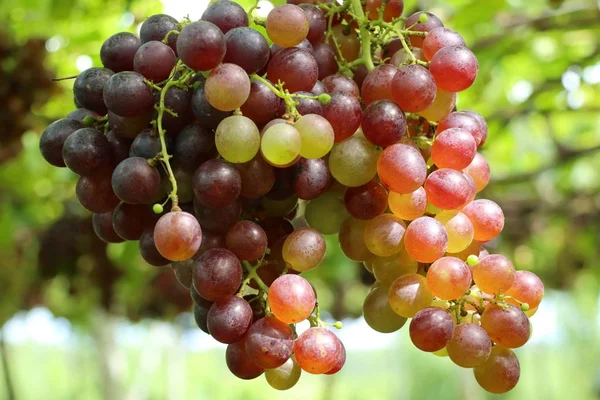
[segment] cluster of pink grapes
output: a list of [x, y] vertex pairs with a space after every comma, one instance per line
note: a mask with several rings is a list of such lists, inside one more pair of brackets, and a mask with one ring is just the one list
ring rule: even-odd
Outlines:
[[[76, 192], [81, 205], [94, 213], [93, 224], [98, 237], [112, 243], [138, 239], [141, 256], [157, 268], [171, 264], [180, 282], [191, 291], [197, 325], [219, 342], [227, 343], [226, 364], [237, 378], [254, 379], [264, 373], [270, 386], [283, 390], [295, 386], [302, 370], [314, 374], [334, 374], [343, 367], [347, 355], [340, 340], [321, 319], [315, 290], [300, 274], [315, 268], [323, 261], [327, 247], [323, 236], [337, 234], [343, 252], [351, 259], [362, 262], [377, 280], [364, 303], [364, 318], [373, 329], [387, 333], [400, 329], [410, 317], [410, 337], [419, 349], [449, 356], [457, 365], [474, 369], [476, 379], [485, 390], [498, 393], [514, 388], [520, 374], [518, 361], [511, 349], [522, 346], [530, 336], [529, 320], [543, 297], [542, 281], [530, 272], [516, 271], [510, 260], [500, 255], [488, 255], [481, 245], [499, 235], [505, 222], [501, 208], [491, 200], [474, 200], [490, 179], [489, 165], [477, 150], [487, 140], [487, 122], [476, 112], [455, 110], [456, 93], [469, 88], [477, 76], [478, 62], [459, 34], [445, 27], [433, 13], [417, 13], [402, 19], [403, 1], [368, 0], [365, 6], [353, 0], [343, 4], [287, 4], [276, 7], [260, 22], [233, 1], [221, 0], [209, 6], [199, 21], [177, 21], [166, 15], [153, 15], [142, 24], [140, 38], [124, 31], [105, 40], [100, 53], [104, 68], [92, 68], [78, 75], [73, 87], [77, 110], [50, 125], [42, 135], [40, 149], [47, 162], [80, 174]], [[295, 324], [308, 320], [311, 327], [298, 336]], [[254, 22], [266, 27], [266, 37], [251, 26]]]

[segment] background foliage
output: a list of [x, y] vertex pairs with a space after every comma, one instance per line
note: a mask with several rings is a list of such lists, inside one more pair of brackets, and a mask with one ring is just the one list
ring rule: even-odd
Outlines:
[[[541, 276], [550, 294], [534, 320], [534, 344], [517, 352], [522, 362], [522, 382], [506, 398], [584, 399], [598, 398], [600, 341], [598, 317], [600, 221], [600, 11], [596, 0], [551, 1], [543, 0], [404, 0], [409, 13], [418, 9], [432, 10], [447, 26], [461, 33], [480, 60], [480, 74], [473, 88], [459, 95], [458, 109], [474, 109], [487, 117], [491, 133], [483, 151], [492, 168], [493, 181], [482, 195], [501, 203], [507, 219], [504, 233], [489, 246], [491, 251], [508, 254], [520, 268], [529, 269]], [[136, 243], [105, 246], [94, 241], [87, 243], [89, 252], [72, 257], [59, 251], [89, 234], [77, 221], [88, 216], [74, 198], [75, 176], [65, 169], [51, 168], [38, 153], [38, 139], [45, 125], [74, 109], [70, 88], [73, 81], [63, 81], [57, 94], [42, 107], [34, 110], [34, 128], [22, 136], [23, 151], [0, 168], [0, 326], [19, 311], [42, 304], [73, 323], [67, 346], [47, 345], [25, 338], [7, 350], [17, 398], [236, 398], [280, 398], [261, 379], [247, 384], [228, 376], [221, 349], [200, 351], [208, 337], [188, 335], [192, 317], [175, 317], [188, 305], [167, 275], [145, 264], [138, 255]], [[178, 17], [199, 18], [206, 2], [139, 0], [5, 0], [0, 3], [0, 21], [20, 44], [33, 37], [46, 38], [47, 64], [59, 76], [74, 75], [87, 66], [100, 65], [99, 50], [104, 39], [120, 30], [134, 31], [147, 16], [164, 10]], [[351, 352], [347, 368], [336, 378], [305, 377], [285, 398], [455, 398], [476, 399], [488, 397], [472, 383], [471, 372], [451, 367], [450, 361], [423, 354], [407, 344], [406, 332], [401, 331], [393, 337], [363, 336], [375, 342], [388, 340], [387, 350], [369, 350], [368, 342]], [[310, 274], [324, 306], [338, 316], [358, 316], [366, 288], [360, 281], [360, 267], [342, 257], [332, 236], [326, 263]], [[362, 325], [349, 323], [347, 340], [365, 335]], [[169, 325], [146, 319], [135, 325], [124, 322], [123, 316], [135, 321], [150, 315], [169, 321]], [[44, 235], [50, 226], [67, 216], [69, 222]], [[43, 247], [51, 249], [52, 258], [37, 257]]]

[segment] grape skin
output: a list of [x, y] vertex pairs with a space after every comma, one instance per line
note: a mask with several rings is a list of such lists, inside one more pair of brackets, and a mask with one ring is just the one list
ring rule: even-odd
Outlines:
[[239, 341], [243, 339], [252, 322], [252, 310], [247, 301], [237, 296], [232, 296], [216, 302], [210, 307], [207, 317], [207, 321], [208, 329], [214, 339], [222, 343], [231, 344]]
[[454, 323], [452, 318], [448, 312], [444, 309], [439, 307], [429, 307], [423, 309], [416, 314], [411, 321], [409, 328], [409, 332], [411, 340], [416, 347], [423, 351], [430, 352], [438, 351], [446, 347], [452, 336], [454, 329]]
[[393, 311], [404, 318], [410, 318], [414, 317], [416, 313], [424, 308], [429, 307], [433, 300], [433, 295], [427, 286], [426, 281], [426, 277], [416, 274], [406, 274], [399, 277], [395, 280], [389, 288], [388, 295], [388, 301]]
[[292, 355], [284, 364], [279, 367], [274, 369], [270, 369], [265, 372], [265, 377], [269, 385], [275, 389], [280, 390], [287, 390], [296, 385], [300, 378], [302, 369], [295, 361], [294, 357]]
[[252, 380], [263, 374], [266, 371], [252, 362], [246, 352], [245, 344], [246, 340], [244, 339], [228, 345], [226, 351], [226, 364], [229, 370], [238, 378], [246, 380]]
[[157, 249], [164, 257], [172, 261], [183, 261], [191, 258], [199, 248], [202, 240], [202, 231], [200, 225], [194, 216], [186, 212], [180, 211], [175, 211], [163, 215], [158, 221], [154, 229], [154, 238]]
[[252, 120], [244, 116], [235, 115], [225, 118], [218, 126], [215, 133], [215, 145], [220, 155], [226, 160], [233, 163], [246, 163], [253, 159], [258, 153], [260, 146], [260, 134], [258, 128]]
[[299, 365], [303, 370], [312, 374], [321, 374], [326, 373], [335, 367], [338, 360], [338, 356], [341, 349], [341, 343], [337, 337], [330, 331], [325, 328], [319, 327], [313, 327], [301, 334], [296, 341], [294, 345], [294, 352], [296, 360]]
[[181, 31], [177, 39], [177, 52], [182, 61], [189, 67], [195, 70], [202, 71], [210, 70], [216, 67], [224, 58], [226, 51], [226, 43], [224, 35], [218, 27], [210, 22], [201, 20], [190, 23], [185, 26]]
[[305, 12], [298, 6], [290, 4], [285, 4], [276, 7], [271, 10], [267, 16], [266, 25], [267, 34], [275, 44], [284, 47], [292, 47], [297, 45], [307, 37], [310, 28], [309, 19]]
[[491, 304], [485, 310], [481, 316], [481, 325], [486, 331], [492, 340], [503, 347], [510, 348], [517, 348], [523, 346], [528, 340], [530, 336], [530, 325], [528, 317], [516, 305], [508, 304], [504, 307], [496, 304]]
[[212, 301], [223, 300], [235, 293], [239, 287], [242, 281], [242, 268], [240, 263], [236, 256], [230, 251], [222, 248], [216, 248], [207, 250], [201, 255], [196, 260], [193, 271], [194, 281], [193, 285], [199, 295], [208, 300]]
[[258, 366], [267, 369], [273, 369], [281, 366], [289, 359], [292, 354], [294, 343], [294, 337], [292, 329], [286, 324], [273, 317], [261, 318], [253, 324], [248, 331], [245, 337], [245, 348], [249, 359]]
[[397, 331], [405, 325], [407, 319], [395, 313], [389, 305], [387, 287], [378, 287], [376, 288], [372, 288], [364, 301], [363, 308], [363, 315], [366, 322], [371, 328], [380, 333], [391, 333]]
[[452, 337], [446, 347], [450, 359], [457, 365], [464, 368], [471, 368], [476, 367], [484, 363], [490, 355], [492, 348], [492, 343], [488, 335], [484, 329], [478, 325], [471, 323], [463, 323], [456, 326]]
[[272, 312], [280, 320], [289, 324], [301, 322], [307, 318], [312, 312], [315, 306], [316, 301], [316, 297], [312, 287], [305, 279], [299, 276], [287, 274], [277, 278], [270, 287], [268, 302]]
[[497, 345], [493, 349], [487, 361], [473, 369], [475, 378], [480, 386], [488, 392], [499, 394], [506, 393], [515, 387], [518, 382], [520, 375], [520, 365], [517, 357], [512, 350]]

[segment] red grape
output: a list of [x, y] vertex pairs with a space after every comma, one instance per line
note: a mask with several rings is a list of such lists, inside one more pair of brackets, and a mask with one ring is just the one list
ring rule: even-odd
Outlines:
[[427, 167], [423, 158], [419, 151], [414, 147], [401, 143], [397, 143], [386, 148], [381, 154], [377, 163], [377, 170], [382, 183], [388, 187], [392, 191], [403, 194], [412, 192], [419, 188], [425, 181], [427, 174]]
[[412, 64], [400, 68], [393, 80], [391, 90], [394, 101], [405, 111], [412, 112], [422, 112], [429, 108], [434, 102], [436, 95], [436, 82], [429, 70], [422, 66], [416, 64]]
[[367, 139], [373, 143], [380, 146], [389, 146], [399, 141], [406, 134], [406, 119], [402, 110], [390, 100], [379, 100], [370, 104], [363, 112], [361, 125], [364, 134]]
[[449, 46], [443, 48], [436, 53], [431, 60], [430, 65], [431, 74], [435, 79], [436, 85], [441, 89], [451, 92], [460, 92], [470, 87], [473, 83], [477, 75], [478, 69], [478, 64], [476, 56], [470, 50], [465, 47], [459, 46]]
[[410, 223], [407, 228], [404, 237], [404, 241], [407, 252], [413, 258], [419, 262], [426, 263], [431, 263], [443, 256], [447, 249], [448, 243], [448, 236], [442, 224], [433, 218], [429, 217], [419, 217]]
[[248, 331], [245, 338], [245, 346], [248, 357], [253, 363], [263, 368], [268, 369], [276, 368], [282, 365], [289, 359], [292, 354], [294, 343], [294, 337], [292, 329], [286, 324], [273, 317], [261, 318], [253, 324]]
[[202, 240], [202, 231], [200, 225], [194, 216], [186, 212], [178, 211], [167, 213], [160, 218], [156, 224], [154, 232], [154, 239], [158, 250], [164, 257], [172, 261], [182, 261], [191, 258], [199, 248]]
[[436, 166], [440, 168], [449, 168], [461, 170], [469, 166], [475, 156], [477, 146], [474, 138], [468, 131], [458, 128], [450, 128], [438, 134], [431, 149], [431, 157]]
[[322, 327], [313, 327], [301, 334], [296, 341], [294, 345], [294, 354], [297, 362], [302, 369], [312, 374], [324, 374], [331, 370], [336, 366], [341, 348], [341, 343], [334, 333]]
[[468, 181], [462, 173], [452, 169], [446, 168], [442, 168], [433, 172], [428, 176], [424, 186], [427, 193], [428, 202], [443, 210], [452, 210], [457, 209], [463, 206], [469, 201], [469, 197], [471, 193], [471, 188]]
[[301, 322], [310, 316], [316, 304], [316, 297], [313, 289], [306, 279], [296, 275], [291, 275], [287, 274], [277, 278], [271, 285], [268, 298], [268, 302], [272, 312], [279, 319], [284, 322], [289, 324]]
[[430, 352], [439, 351], [445, 347], [452, 337], [454, 329], [454, 322], [449, 312], [442, 308], [438, 307], [428, 307], [417, 312], [411, 321], [409, 329], [410, 338], [414, 345], [422, 351]]

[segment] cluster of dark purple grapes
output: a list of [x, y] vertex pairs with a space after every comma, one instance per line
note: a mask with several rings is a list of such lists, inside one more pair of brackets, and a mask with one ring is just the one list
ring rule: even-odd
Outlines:
[[52, 81], [53, 73], [44, 66], [45, 55], [45, 39], [30, 39], [22, 45], [18, 45], [7, 30], [0, 28], [0, 82], [0, 125], [2, 129], [0, 133], [0, 164], [17, 155], [21, 149], [21, 135], [33, 127], [31, 109], [44, 104], [57, 89]]
[[[529, 320], [522, 310], [535, 310], [543, 295], [543, 285], [534, 274], [516, 270], [507, 257], [486, 254], [480, 245], [501, 233], [505, 221], [501, 208], [490, 200], [473, 200], [490, 180], [489, 165], [476, 150], [487, 140], [487, 123], [477, 112], [455, 112], [456, 93], [469, 88], [477, 76], [478, 62], [459, 34], [445, 27], [435, 15], [421, 12], [402, 19], [402, 0], [347, 1], [343, 4], [285, 4], [272, 9], [265, 20], [258, 20], [233, 1], [222, 0], [212, 4], [198, 21], [177, 21], [166, 15], [154, 15], [143, 23], [140, 37], [121, 32], [105, 40], [100, 53], [104, 68], [92, 68], [78, 75], [73, 87], [77, 110], [48, 126], [39, 144], [46, 161], [80, 174], [76, 192], [81, 204], [93, 213], [94, 232], [107, 243], [138, 239], [141, 256], [154, 267], [171, 265], [180, 282], [191, 291], [197, 326], [227, 345], [227, 367], [241, 379], [253, 379], [264, 373], [271, 387], [285, 390], [297, 384], [301, 370], [315, 374], [333, 374], [342, 369], [346, 356], [343, 344], [327, 326], [342, 327], [322, 321], [314, 289], [300, 274], [320, 265], [327, 249], [323, 235], [338, 234], [342, 251], [350, 258], [364, 263], [377, 280], [363, 306], [366, 322], [379, 332], [394, 332], [412, 317], [410, 337], [420, 350], [446, 353], [459, 366], [473, 368], [478, 383], [489, 392], [506, 392], [516, 385], [521, 370], [512, 349], [528, 341]], [[296, 323], [308, 320], [311, 328], [297, 336]], [[251, 23], [263, 25], [272, 45]]]

